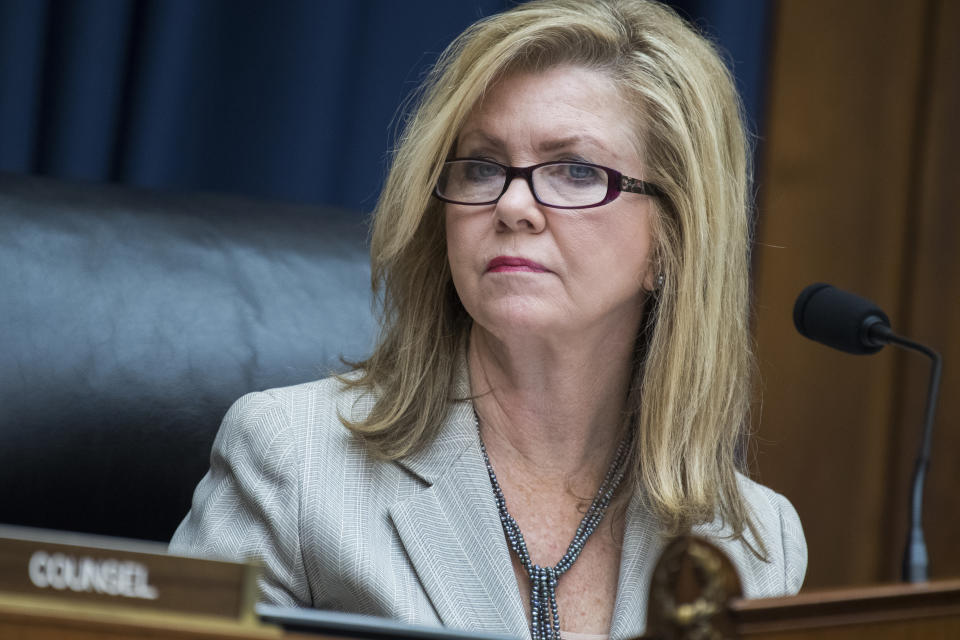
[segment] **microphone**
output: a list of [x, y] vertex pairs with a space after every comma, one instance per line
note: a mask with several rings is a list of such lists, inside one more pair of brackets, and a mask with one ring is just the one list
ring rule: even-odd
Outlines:
[[928, 579], [928, 559], [922, 524], [922, 504], [924, 480], [929, 465], [933, 425], [942, 368], [942, 360], [939, 354], [926, 346], [898, 335], [891, 329], [889, 318], [878, 305], [866, 299], [824, 283], [814, 283], [805, 288], [797, 298], [793, 313], [794, 324], [801, 335], [839, 350], [858, 355], [875, 353], [889, 343], [922, 353], [931, 359], [931, 370], [921, 444], [915, 464], [910, 499], [908, 532], [902, 567], [902, 579], [906, 582], [922, 582]]
[[876, 353], [887, 343], [879, 333], [882, 327], [890, 328], [889, 318], [875, 303], [824, 283], [815, 283], [805, 288], [797, 298], [793, 313], [794, 323], [799, 333], [805, 337], [845, 352], [861, 355]]

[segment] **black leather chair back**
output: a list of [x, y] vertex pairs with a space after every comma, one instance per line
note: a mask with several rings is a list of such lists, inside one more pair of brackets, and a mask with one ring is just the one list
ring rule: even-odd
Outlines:
[[225, 410], [245, 392], [312, 380], [344, 368], [339, 357], [358, 359], [369, 353], [376, 327], [371, 314], [366, 226], [360, 214], [331, 208], [271, 203], [211, 195], [180, 195], [0, 174], [0, 523], [24, 525], [166, 541], [188, 509], [193, 489], [208, 467], [210, 446]]

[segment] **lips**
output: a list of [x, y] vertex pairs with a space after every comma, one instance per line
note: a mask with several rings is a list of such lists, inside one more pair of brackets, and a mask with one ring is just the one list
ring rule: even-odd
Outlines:
[[524, 258], [503, 256], [498, 256], [490, 261], [487, 266], [487, 272], [525, 272], [544, 273], [549, 271], [546, 267], [536, 262]]

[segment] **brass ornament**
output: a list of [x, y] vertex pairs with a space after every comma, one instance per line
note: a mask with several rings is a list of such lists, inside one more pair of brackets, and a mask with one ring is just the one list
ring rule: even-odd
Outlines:
[[717, 548], [705, 540], [692, 536], [682, 536], [668, 544], [654, 570], [651, 583], [646, 637], [667, 640], [722, 640], [732, 636], [732, 626], [725, 606], [729, 600], [742, 595], [740, 581], [729, 559]]

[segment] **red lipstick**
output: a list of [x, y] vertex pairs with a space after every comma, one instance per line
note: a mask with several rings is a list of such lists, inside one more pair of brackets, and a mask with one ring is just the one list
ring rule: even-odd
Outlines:
[[504, 256], [498, 256], [490, 261], [487, 266], [487, 272], [515, 272], [519, 271], [532, 272], [549, 272], [543, 265], [524, 258]]

